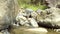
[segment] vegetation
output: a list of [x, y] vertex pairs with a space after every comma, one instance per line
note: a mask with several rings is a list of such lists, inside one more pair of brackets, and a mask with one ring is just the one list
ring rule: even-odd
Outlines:
[[[43, 10], [47, 8], [47, 6], [45, 5], [41, 5], [41, 3], [40, 2], [36, 2], [39, 0], [35, 1], [31, 0], [18, 0], [18, 2], [21, 9], [21, 7], [25, 8], [29, 8], [34, 10], [35, 11], [38, 9], [42, 9]], [[35, 3], [35, 4], [34, 5], [34, 3]]]

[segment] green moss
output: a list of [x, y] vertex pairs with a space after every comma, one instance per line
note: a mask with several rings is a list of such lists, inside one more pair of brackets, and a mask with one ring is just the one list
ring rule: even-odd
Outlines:
[[41, 5], [38, 3], [38, 5], [30, 4], [25, 3], [21, 0], [18, 0], [18, 2], [20, 6], [20, 7], [27, 8], [33, 9], [35, 11], [38, 9], [42, 9], [43, 10], [47, 8], [47, 6]]

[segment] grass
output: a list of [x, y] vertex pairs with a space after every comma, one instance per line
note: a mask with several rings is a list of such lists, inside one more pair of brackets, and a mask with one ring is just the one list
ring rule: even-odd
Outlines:
[[47, 8], [46, 6], [38, 4], [39, 5], [29, 4], [22, 2], [24, 1], [18, 0], [19, 6], [25, 8], [29, 8], [35, 11], [38, 9], [42, 9], [43, 10]]

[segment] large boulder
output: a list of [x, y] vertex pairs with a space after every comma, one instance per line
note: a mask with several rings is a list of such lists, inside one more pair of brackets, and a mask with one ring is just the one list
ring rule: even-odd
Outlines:
[[16, 18], [16, 22], [17, 20], [20, 24], [20, 25], [32, 27], [38, 27], [38, 25], [35, 19], [37, 15], [37, 13], [35, 11], [34, 13], [32, 9], [27, 9], [29, 8], [25, 9], [24, 11], [22, 10], [21, 9]]
[[38, 23], [40, 27], [41, 26], [49, 28], [60, 28], [60, 9], [52, 7], [52, 8], [44, 10], [45, 11], [41, 11], [43, 12], [39, 14], [41, 15], [37, 16], [37, 21], [39, 22], [40, 20], [40, 23]]
[[49, 22], [54, 23], [60, 26], [60, 9], [56, 8], [52, 8], [45, 10], [51, 13], [46, 15], [48, 16], [45, 17], [48, 17], [44, 19], [47, 21], [51, 21]]
[[57, 7], [55, 6], [60, 5], [60, 0], [45, 0], [49, 3], [49, 7]]
[[17, 0], [0, 0], [0, 30], [8, 28], [8, 27], [12, 22], [13, 24], [13, 21], [15, 18], [18, 12], [18, 5]]

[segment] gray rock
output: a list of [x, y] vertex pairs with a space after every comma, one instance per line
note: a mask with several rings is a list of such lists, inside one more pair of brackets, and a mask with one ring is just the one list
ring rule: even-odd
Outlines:
[[39, 27], [36, 20], [34, 18], [30, 18], [27, 20], [29, 20], [32, 27]]
[[25, 10], [25, 11], [28, 17], [30, 16], [33, 11], [33, 10], [28, 8], [26, 9]]
[[3, 29], [8, 28], [11, 23], [13, 23], [13, 21], [15, 18], [18, 12], [18, 5], [17, 7], [18, 4], [16, 0], [0, 0], [0, 30]]
[[25, 9], [26, 13], [30, 13], [34, 11], [33, 10], [28, 8]]
[[32, 18], [36, 19], [36, 18], [38, 14], [37, 12], [32, 12], [31, 15]]
[[49, 7], [55, 7], [60, 4], [60, 0], [45, 0], [49, 3]]
[[[30, 26], [37, 27], [38, 27], [38, 25], [35, 19], [33, 18], [28, 18], [30, 17], [26, 18], [25, 16], [21, 15], [17, 15], [16, 20], [22, 25], [32, 27]], [[31, 13], [33, 14], [31, 15], [35, 17], [37, 15], [35, 13]]]
[[[42, 22], [43, 22], [45, 23], [41, 23], [39, 24], [45, 24], [46, 27], [55, 28], [60, 28], [60, 9], [56, 8], [49, 8], [51, 9], [47, 9], [45, 10], [46, 14], [45, 16], [44, 11], [42, 14], [46, 17], [39, 16], [42, 17]], [[50, 25], [47, 24], [51, 23], [50, 24]], [[41, 22], [41, 20], [39, 21]], [[41, 25], [43, 26], [45, 25]], [[44, 19], [43, 20], [43, 18], [44, 18]]]
[[49, 18], [47, 19], [50, 19], [50, 22], [53, 23], [54, 23], [60, 26], [60, 22], [59, 24], [60, 20], [60, 11], [59, 13], [60, 9], [56, 8], [52, 8], [47, 11], [53, 11], [48, 15], [49, 16], [45, 19]]
[[39, 8], [36, 12], [39, 14], [42, 12], [41, 8], [40, 10]]
[[2, 30], [1, 33], [6, 34], [10, 34], [10, 32], [8, 32], [7, 28], [6, 30]]
[[26, 17], [22, 16], [17, 16], [16, 19], [21, 25], [23, 25], [27, 23], [28, 23], [28, 21]]

